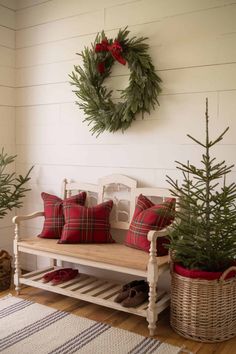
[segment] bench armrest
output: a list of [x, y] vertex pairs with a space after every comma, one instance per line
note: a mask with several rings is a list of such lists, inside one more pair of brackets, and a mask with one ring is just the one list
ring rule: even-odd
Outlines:
[[157, 238], [160, 237], [166, 236], [168, 235], [169, 227], [167, 227], [160, 230], [153, 230], [149, 231], [147, 236], [148, 240], [152, 243], [153, 242], [155, 243]]
[[35, 212], [27, 215], [21, 215], [13, 217], [12, 221], [14, 224], [18, 224], [22, 221], [32, 219], [37, 217], [41, 217], [45, 215], [45, 213], [40, 211], [37, 211], [39, 212]]

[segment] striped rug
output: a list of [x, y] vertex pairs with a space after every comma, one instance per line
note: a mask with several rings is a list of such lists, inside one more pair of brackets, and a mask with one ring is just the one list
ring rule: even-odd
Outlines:
[[87, 354], [144, 354], [176, 354], [181, 352], [180, 348], [159, 341], [151, 338], [147, 338], [124, 330], [112, 327], [110, 325], [90, 320], [45, 306], [34, 302], [10, 296], [0, 299], [0, 353], [20, 354], [70, 354], [74, 353]]

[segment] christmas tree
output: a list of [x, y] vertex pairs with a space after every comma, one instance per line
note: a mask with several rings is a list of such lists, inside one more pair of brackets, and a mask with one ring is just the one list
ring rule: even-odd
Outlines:
[[11, 156], [4, 152], [4, 148], [0, 153], [0, 219], [4, 217], [8, 212], [14, 208], [19, 208], [22, 204], [21, 199], [25, 196], [25, 192], [31, 189], [24, 188], [24, 186], [30, 179], [29, 175], [32, 169], [32, 167], [29, 171], [24, 178], [21, 174], [17, 178], [14, 173], [7, 173], [7, 169], [11, 163], [15, 161], [16, 156]]
[[222, 271], [232, 264], [236, 257], [236, 183], [226, 184], [226, 177], [234, 165], [227, 166], [225, 161], [217, 162], [215, 157], [211, 157], [210, 153], [213, 146], [220, 142], [229, 128], [228, 128], [214, 140], [210, 140], [209, 130], [208, 102], [206, 99], [206, 111], [205, 115], [206, 127], [205, 141], [201, 142], [190, 135], [186, 135], [204, 150], [201, 161], [201, 166], [198, 168], [188, 162], [186, 164], [176, 161], [178, 169], [182, 172], [183, 178], [182, 184], [167, 176], [167, 180], [171, 187], [171, 191], [174, 196], [179, 198], [175, 214], [175, 221], [172, 226], [170, 233], [170, 249], [173, 256], [173, 260], [179, 262], [185, 267], [191, 269], [197, 269], [211, 271]]

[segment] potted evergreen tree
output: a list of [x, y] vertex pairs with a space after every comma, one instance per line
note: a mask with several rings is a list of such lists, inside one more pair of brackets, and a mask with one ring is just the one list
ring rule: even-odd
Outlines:
[[209, 138], [209, 130], [208, 101], [206, 101], [206, 130], [205, 141], [201, 142], [190, 135], [187, 136], [204, 150], [202, 155], [201, 166], [197, 167], [188, 162], [184, 164], [177, 161], [177, 168], [182, 172], [183, 180], [181, 184], [167, 175], [167, 181], [171, 184], [171, 193], [179, 199], [175, 215], [175, 220], [170, 229], [170, 251], [172, 259], [172, 277], [171, 324], [174, 330], [185, 337], [206, 342], [214, 342], [226, 340], [236, 335], [236, 219], [236, 183], [227, 184], [227, 174], [231, 172], [233, 165], [227, 166], [224, 161], [218, 162], [211, 155], [211, 149], [222, 140], [229, 127], [213, 141]]
[[[0, 154], [0, 219], [2, 219], [7, 213], [15, 208], [19, 208], [22, 204], [22, 199], [25, 195], [25, 193], [30, 189], [23, 187], [30, 179], [29, 175], [32, 169], [29, 170], [25, 177], [21, 175], [17, 176], [13, 173], [9, 173], [8, 170], [9, 165], [15, 161], [16, 156], [11, 156], [4, 152], [3, 148]], [[0, 290], [4, 290], [9, 288], [11, 280], [11, 257], [7, 251], [0, 249]]]

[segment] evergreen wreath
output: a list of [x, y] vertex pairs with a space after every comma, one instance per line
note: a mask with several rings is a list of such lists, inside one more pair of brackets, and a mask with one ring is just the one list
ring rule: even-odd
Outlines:
[[[85, 47], [81, 54], [83, 61], [83, 68], [80, 66], [74, 66], [74, 70], [70, 76], [72, 85], [76, 86], [76, 90], [72, 90], [81, 101], [76, 102], [80, 108], [84, 110], [86, 116], [84, 120], [92, 125], [91, 132], [97, 134], [97, 136], [106, 130], [110, 132], [115, 132], [120, 129], [123, 131], [127, 129], [135, 119], [135, 115], [141, 112], [143, 117], [145, 112], [149, 113], [154, 107], [156, 103], [159, 105], [158, 96], [161, 91], [160, 84], [161, 80], [156, 73], [149, 54], [147, 53], [149, 46], [144, 41], [148, 38], [140, 37], [141, 38], [133, 37], [128, 39], [129, 32], [127, 28], [119, 31], [115, 40], [107, 39], [104, 32], [98, 33], [92, 48]], [[103, 84], [104, 80], [110, 76], [112, 67], [115, 61], [124, 65], [127, 63], [130, 70], [129, 85], [120, 94], [122, 101], [117, 103], [112, 102], [112, 90], [108, 90]]]

